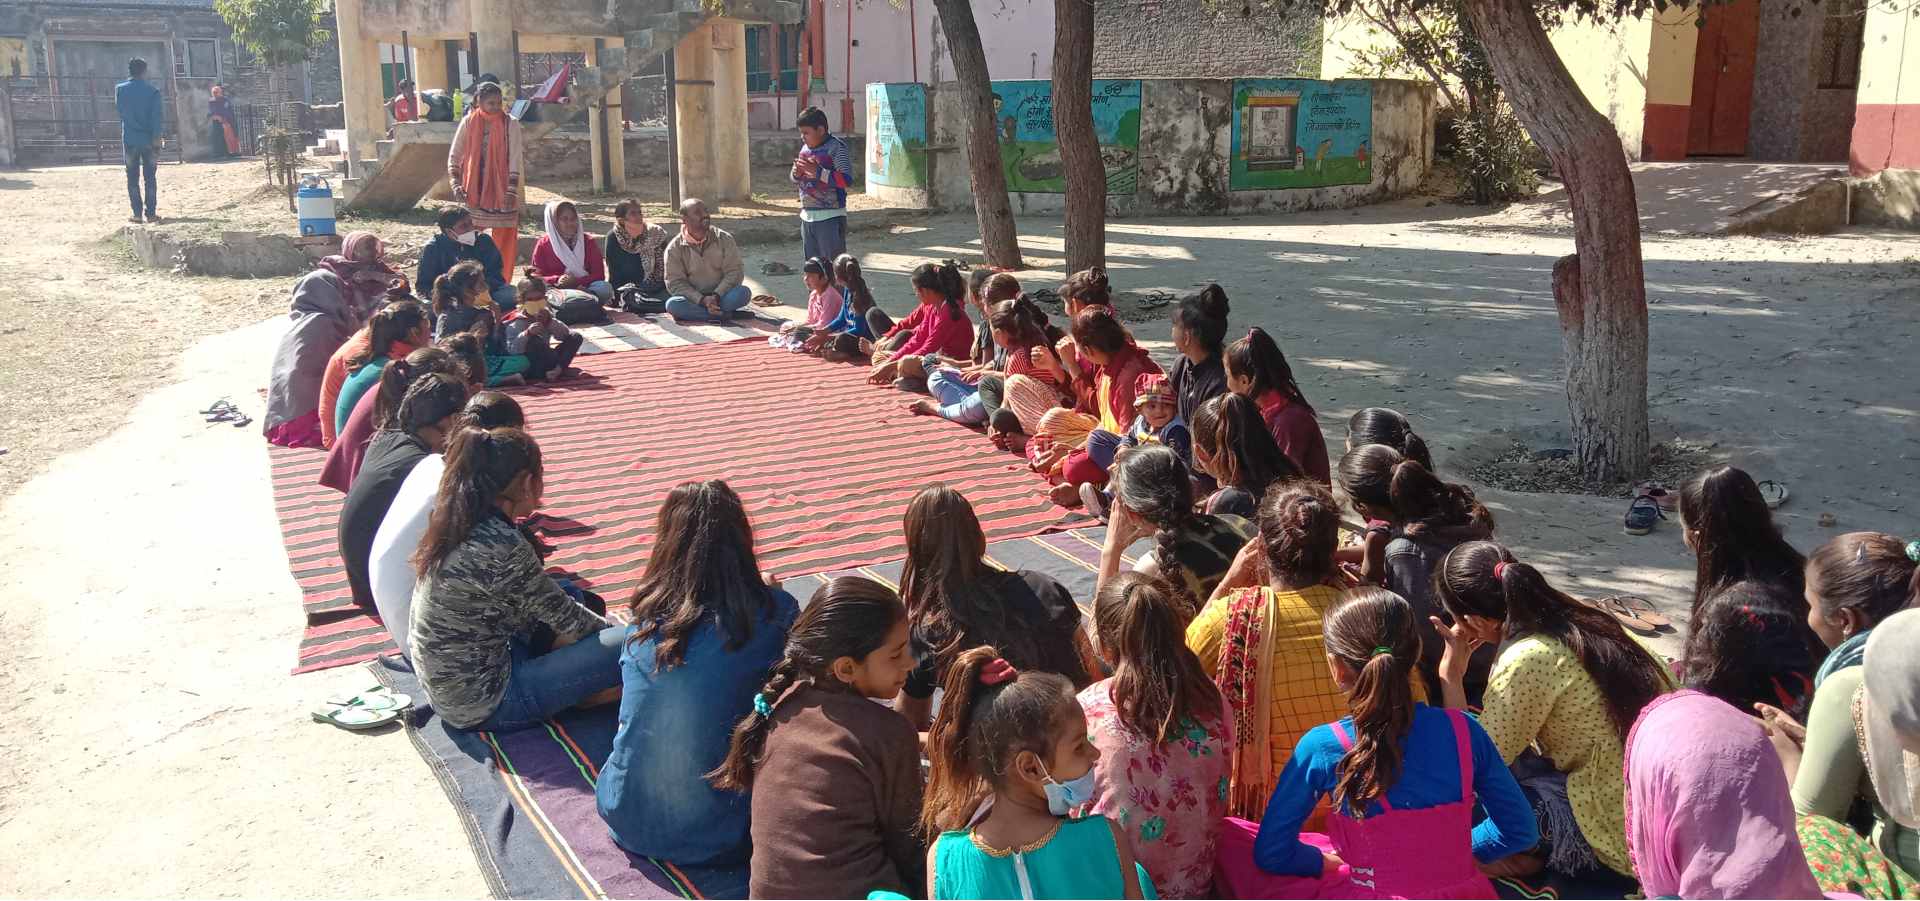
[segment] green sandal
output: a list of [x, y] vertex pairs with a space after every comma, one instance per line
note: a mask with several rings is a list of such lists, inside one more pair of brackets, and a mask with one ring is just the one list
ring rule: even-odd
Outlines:
[[317, 722], [327, 723], [348, 731], [364, 731], [379, 728], [397, 720], [411, 707], [411, 698], [404, 694], [395, 694], [382, 688], [345, 698], [330, 699], [312, 711], [312, 718]]

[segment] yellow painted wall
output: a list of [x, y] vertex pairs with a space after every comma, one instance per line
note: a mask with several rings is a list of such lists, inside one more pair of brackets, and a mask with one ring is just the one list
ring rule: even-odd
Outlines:
[[1650, 42], [1647, 69], [1646, 103], [1690, 106], [1695, 53], [1698, 40], [1697, 8], [1676, 8], [1654, 13], [1649, 38]]
[[[1653, 25], [1649, 19], [1631, 19], [1612, 24], [1570, 23], [1552, 32], [1551, 40], [1589, 101], [1614, 124], [1629, 158], [1639, 158], [1647, 90], [1648, 47]], [[1392, 39], [1355, 15], [1328, 20], [1323, 32], [1322, 78], [1362, 77], [1375, 74], [1356, 69], [1356, 49], [1391, 46]], [[1406, 77], [1421, 78], [1421, 73], [1399, 73]]]
[[1905, 4], [1869, 3], [1863, 30], [1864, 39], [1857, 104], [1920, 104], [1920, 25]]
[[1640, 158], [1647, 92], [1647, 76], [1649, 37], [1652, 25], [1647, 17], [1602, 24], [1579, 22], [1569, 23], [1551, 33], [1551, 38], [1563, 61], [1591, 103], [1613, 123], [1629, 159]]

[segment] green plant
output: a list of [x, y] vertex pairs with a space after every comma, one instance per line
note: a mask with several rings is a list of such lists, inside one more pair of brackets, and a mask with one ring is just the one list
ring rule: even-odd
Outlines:
[[[1389, 45], [1351, 48], [1358, 68], [1377, 77], [1411, 76], [1432, 82], [1445, 100], [1453, 124], [1453, 152], [1468, 183], [1466, 200], [1478, 204], [1493, 204], [1530, 197], [1539, 185], [1533, 162], [1538, 154], [1529, 136], [1508, 107], [1486, 51], [1464, 16], [1461, 0], [1355, 0], [1352, 9], [1376, 31], [1393, 39]], [[1552, 18], [1550, 8], [1541, 13]]]

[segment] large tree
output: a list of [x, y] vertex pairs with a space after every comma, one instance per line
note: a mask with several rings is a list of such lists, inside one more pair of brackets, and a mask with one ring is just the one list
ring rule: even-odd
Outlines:
[[1104, 227], [1106, 196], [1105, 168], [1092, 118], [1092, 72], [1094, 13], [1093, 0], [1055, 0], [1055, 40], [1052, 67], [1052, 113], [1066, 186], [1065, 243], [1066, 268], [1070, 272], [1104, 264]]
[[[1616, 130], [1585, 97], [1551, 43], [1535, 5], [1576, 15], [1610, 19], [1643, 14], [1668, 0], [1461, 0], [1461, 5], [1514, 112], [1554, 165], [1568, 193], [1574, 227], [1575, 253], [1557, 260], [1550, 279], [1560, 322], [1566, 369], [1566, 388], [1573, 441], [1582, 472], [1592, 483], [1617, 482], [1644, 476], [1649, 464], [1647, 393], [1647, 308], [1637, 205], [1632, 177]], [[1325, 7], [1329, 14], [1346, 14], [1353, 0], [1333, 0]], [[1266, 0], [1267, 5], [1291, 5], [1298, 0]]]
[[972, 189], [984, 256], [990, 265], [1005, 269], [1024, 269], [995, 126], [989, 70], [980, 35], [969, 0], [933, 0], [952, 58], [966, 121], [965, 137]]

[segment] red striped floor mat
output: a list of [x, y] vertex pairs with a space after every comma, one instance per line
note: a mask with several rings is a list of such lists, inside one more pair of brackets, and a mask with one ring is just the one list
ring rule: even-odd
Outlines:
[[[514, 390], [544, 451], [547, 485], [544, 505], [549, 543], [557, 547], [547, 562], [619, 605], [634, 586], [645, 562], [658, 506], [672, 486], [691, 479], [723, 477], [741, 494], [751, 514], [762, 567], [787, 577], [867, 565], [902, 556], [901, 517], [910, 497], [927, 484], [945, 481], [970, 497], [991, 541], [1039, 533], [1062, 515], [1047, 501], [1042, 480], [977, 434], [938, 419], [905, 414], [909, 395], [865, 383], [865, 369], [777, 351], [759, 342], [736, 342], [601, 355], [582, 361], [585, 375], [556, 387], [532, 386]], [[271, 455], [275, 500], [293, 575], [303, 591], [308, 626], [300, 647], [296, 673], [357, 662], [393, 650], [381, 624], [354, 608], [338, 558], [335, 533], [341, 495], [315, 483], [324, 456], [319, 450], [275, 448]]]

